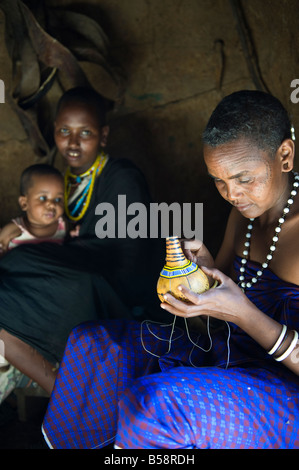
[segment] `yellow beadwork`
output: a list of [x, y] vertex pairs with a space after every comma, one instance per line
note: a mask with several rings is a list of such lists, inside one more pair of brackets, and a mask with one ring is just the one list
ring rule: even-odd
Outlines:
[[[69, 166], [66, 171], [64, 179], [65, 185], [65, 210], [67, 217], [71, 220], [75, 222], [81, 219], [85, 214], [89, 206], [94, 187], [96, 177], [100, 175], [108, 159], [108, 157], [103, 151], [97, 158], [92, 166], [85, 172], [79, 175], [71, 174]], [[87, 176], [90, 173], [92, 173], [91, 182], [85, 202], [79, 215], [75, 217], [71, 216], [68, 206], [68, 199], [70, 191], [70, 187], [69, 180], [70, 177], [74, 178]]]

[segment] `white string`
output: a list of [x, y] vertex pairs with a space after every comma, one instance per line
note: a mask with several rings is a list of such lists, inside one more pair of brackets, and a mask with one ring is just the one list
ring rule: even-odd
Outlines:
[[[208, 349], [205, 349], [200, 346], [196, 343], [193, 342], [189, 334], [189, 332], [187, 324], [186, 319], [185, 320], [186, 329], [188, 338], [193, 345], [193, 347], [189, 355], [189, 361], [191, 365], [195, 368], [199, 368], [202, 366], [196, 366], [193, 362], [191, 358], [195, 347], [196, 347], [207, 353], [208, 352], [212, 349], [212, 339], [210, 333], [210, 328], [209, 321], [210, 317], [208, 315], [207, 324], [207, 330], [210, 341], [210, 345]], [[228, 328], [227, 348], [228, 350], [227, 356], [226, 369], [228, 368], [230, 356], [230, 346], [229, 344], [230, 340], [231, 332], [229, 324], [225, 321], [226, 324]], [[202, 335], [198, 335], [197, 342], [200, 337]]]
[[[167, 341], [168, 343], [168, 350], [163, 354], [167, 354], [170, 352], [172, 344], [172, 337], [174, 333], [176, 318], [174, 315], [174, 319], [172, 323], [168, 324], [160, 324], [162, 323], [146, 320], [142, 321], [141, 325], [140, 334], [141, 343], [144, 350], [150, 354], [158, 358], [161, 358], [161, 356], [154, 353], [148, 350], [145, 346], [143, 339], [143, 325], [146, 324], [148, 331], [156, 338], [161, 341]], [[160, 338], [160, 337], [150, 330], [149, 325], [152, 324], [157, 324], [161, 327], [167, 327], [172, 326], [171, 331], [169, 339]], [[183, 336], [183, 332], [182, 331], [181, 335], [174, 339], [177, 339]], [[178, 329], [181, 331], [183, 330]]]
[[230, 355], [230, 343], [229, 345], [231, 335], [231, 331], [229, 323], [225, 321], [226, 324], [228, 328], [228, 332], [227, 345], [228, 352], [227, 354], [227, 358], [226, 369], [227, 369], [229, 365]]
[[[187, 323], [187, 319], [185, 318], [184, 317], [185, 322], [186, 330], [188, 338], [190, 341], [194, 346], [192, 349], [193, 350], [195, 346], [205, 352], [209, 352], [211, 350], [212, 346], [212, 340], [210, 332], [210, 318], [208, 315], [207, 322], [207, 330], [208, 336], [210, 340], [210, 345], [208, 349], [205, 349], [200, 346], [196, 343], [194, 343], [190, 336], [189, 332], [189, 328]], [[201, 335], [200, 333], [197, 338], [197, 342], [198, 341]]]
[[[174, 330], [175, 330], [176, 316], [174, 316], [173, 322], [169, 324], [160, 324], [162, 323], [146, 320], [144, 320], [141, 324], [140, 334], [141, 342], [143, 349], [154, 357], [161, 358], [162, 356], [156, 354], [146, 348], [143, 339], [143, 325], [145, 324], [150, 334], [159, 340], [168, 342], [168, 349], [164, 355], [169, 353], [171, 349], [172, 345]], [[187, 320], [185, 317], [184, 320], [187, 336], [189, 340], [193, 346], [190, 352], [189, 357], [189, 361], [193, 368], [198, 368], [201, 366], [196, 366], [192, 361], [191, 357], [195, 348], [196, 347], [203, 351], [203, 352], [208, 353], [212, 348], [213, 343], [210, 331], [210, 318], [208, 315], [207, 322], [207, 332], [210, 342], [208, 349], [205, 349], [197, 344], [198, 340], [202, 335], [200, 334], [197, 336], [196, 343], [193, 341], [190, 335]], [[157, 335], [149, 328], [150, 324], [157, 324], [164, 328], [171, 326], [171, 330], [170, 334], [169, 339], [161, 338]], [[231, 330], [229, 324], [225, 321], [228, 328], [227, 348], [228, 350], [227, 356], [226, 369], [227, 369], [229, 365], [230, 355], [230, 344]], [[179, 338], [183, 336], [183, 331], [181, 335], [175, 338], [174, 341]], [[182, 331], [179, 327], [178, 330]]]

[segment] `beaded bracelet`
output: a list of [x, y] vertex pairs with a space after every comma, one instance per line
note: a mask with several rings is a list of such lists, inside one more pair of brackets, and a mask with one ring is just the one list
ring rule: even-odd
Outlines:
[[297, 331], [296, 330], [292, 330], [294, 333], [294, 337], [290, 345], [287, 349], [282, 355], [277, 358], [274, 359], [279, 362], [282, 361], [288, 357], [295, 348], [297, 343], [298, 337], [299, 336]]
[[272, 355], [277, 351], [281, 344], [285, 336], [285, 334], [287, 329], [286, 325], [283, 325], [282, 328], [281, 332], [278, 339], [274, 345], [268, 353], [270, 355]]

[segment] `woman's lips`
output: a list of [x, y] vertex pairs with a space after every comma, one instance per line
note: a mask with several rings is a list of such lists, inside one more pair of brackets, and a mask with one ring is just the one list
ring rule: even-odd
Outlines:
[[81, 155], [80, 151], [77, 151], [73, 150], [75, 151], [70, 151], [66, 152], [66, 155], [67, 159], [71, 160], [75, 160], [79, 159]]
[[241, 212], [248, 210], [252, 205], [253, 204], [237, 204], [239, 205], [235, 205], [236, 209], [237, 209]]

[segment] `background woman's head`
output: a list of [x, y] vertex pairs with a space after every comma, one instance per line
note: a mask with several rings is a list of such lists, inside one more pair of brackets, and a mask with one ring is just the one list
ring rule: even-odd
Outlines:
[[60, 152], [75, 174], [79, 174], [84, 172], [90, 168], [99, 154], [100, 149], [106, 145], [109, 129], [106, 123], [106, 102], [104, 98], [91, 88], [78, 87], [69, 90], [62, 96], [58, 103], [54, 128], [54, 135], [56, 144]]
[[94, 90], [95, 89], [84, 87], [76, 87], [66, 91], [61, 97], [57, 104], [56, 113], [56, 117], [62, 108], [66, 106], [70, 105], [74, 103], [81, 104], [88, 107], [93, 108], [98, 119], [98, 126], [101, 128], [106, 125], [107, 100]]

